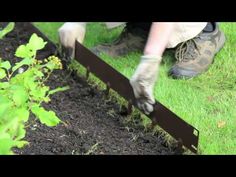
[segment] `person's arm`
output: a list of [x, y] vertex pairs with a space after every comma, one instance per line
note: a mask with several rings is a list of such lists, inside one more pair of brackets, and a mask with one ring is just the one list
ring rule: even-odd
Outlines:
[[165, 50], [173, 31], [174, 27], [174, 23], [160, 22], [153, 22], [151, 26], [151, 27], [149, 35], [144, 51], [144, 55], [153, 55], [157, 56], [162, 57], [163, 53]]
[[172, 23], [158, 22], [153, 22], [150, 31], [148, 39], [140, 62], [134, 74], [130, 80], [131, 85], [132, 85], [137, 102], [138, 107], [142, 110], [147, 114], [150, 114], [153, 110], [153, 106], [155, 103], [155, 99], [153, 94], [153, 90], [156, 82], [159, 70], [159, 66], [161, 62], [163, 53], [165, 50], [174, 28], [174, 24]]

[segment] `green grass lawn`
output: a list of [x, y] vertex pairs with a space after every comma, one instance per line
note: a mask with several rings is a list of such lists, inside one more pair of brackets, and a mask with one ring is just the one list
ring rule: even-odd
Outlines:
[[[214, 63], [209, 70], [209, 71], [195, 78], [188, 80], [175, 80], [168, 77], [167, 73], [174, 62], [173, 52], [166, 52], [161, 66], [159, 79], [155, 89], [155, 95], [158, 100], [167, 107], [199, 130], [200, 134], [199, 153], [202, 154], [236, 154], [236, 111], [235, 107], [236, 103], [236, 37], [236, 23], [221, 23], [220, 28], [224, 31], [227, 38], [227, 41], [225, 46], [216, 57]], [[92, 47], [102, 42], [108, 42], [114, 40], [121, 30], [120, 28], [111, 31], [107, 30], [101, 23], [90, 23], [87, 27], [87, 32], [85, 42], [85, 46]], [[113, 59], [107, 56], [103, 56], [103, 59], [119, 71], [129, 78], [130, 78], [138, 64], [141, 53], [132, 53], [124, 58]], [[58, 43], [58, 38], [57, 29], [64, 23], [48, 23], [39, 22], [35, 25], [43, 32], [53, 41]]]

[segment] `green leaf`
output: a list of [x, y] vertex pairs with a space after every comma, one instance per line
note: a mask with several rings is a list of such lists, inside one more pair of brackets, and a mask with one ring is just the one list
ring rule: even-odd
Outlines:
[[36, 76], [35, 77], [34, 72], [35, 68], [30, 68], [28, 69], [24, 72], [20, 74], [18, 74], [14, 77], [11, 78], [10, 83], [12, 85], [20, 85], [24, 86], [26, 90], [35, 90], [38, 84], [39, 83], [35, 80]]
[[25, 78], [24, 83], [23, 83], [26, 88], [32, 91], [32, 90], [36, 90], [38, 85], [37, 81], [36, 83], [33, 77], [31, 78]]
[[44, 97], [43, 101], [46, 103], [47, 103], [52, 100], [47, 96], [45, 97]]
[[42, 101], [45, 97], [47, 92], [49, 89], [49, 87], [45, 86], [43, 87], [38, 87], [37, 89], [33, 90], [30, 91], [30, 94], [34, 100], [38, 101]]
[[29, 142], [25, 141], [15, 141], [14, 145], [18, 148], [23, 148], [24, 146], [29, 144]]
[[13, 140], [10, 136], [9, 134], [5, 133], [4, 132], [0, 138], [0, 155], [9, 155], [13, 154], [12, 150], [10, 150], [14, 147], [21, 148], [30, 143], [26, 142], [28, 141]]
[[2, 79], [6, 77], [6, 71], [5, 70], [0, 68], [0, 79]]
[[18, 129], [15, 135], [15, 140], [20, 140], [24, 138], [26, 134], [26, 131], [24, 127], [24, 124], [20, 124], [18, 127]]
[[12, 105], [12, 102], [5, 96], [0, 95], [0, 101], [1, 99], [0, 104], [0, 120], [4, 118], [6, 114], [7, 111], [8, 113], [8, 111]]
[[12, 154], [11, 148], [14, 146], [14, 141], [10, 138], [0, 138], [0, 155], [8, 155]]
[[26, 58], [21, 61], [15, 64], [16, 65], [12, 68], [12, 72], [16, 71], [18, 69], [24, 65], [31, 66], [29, 65], [33, 64], [34, 60], [30, 58]]
[[14, 147], [22, 148], [24, 146], [28, 144], [28, 142], [27, 141], [13, 140], [9, 134], [5, 132], [0, 135], [0, 155], [9, 155], [13, 154], [12, 150], [10, 150]]
[[44, 75], [42, 71], [36, 70], [34, 72], [35, 76], [38, 76], [36, 77], [42, 78]]
[[1, 133], [0, 136], [0, 154], [3, 155], [7, 155], [12, 154], [11, 148], [14, 146], [14, 141], [8, 133], [4, 132], [5, 133]]
[[56, 68], [56, 64], [50, 61], [51, 62], [46, 63], [45, 65], [48, 69], [52, 71], [53, 70]]
[[11, 65], [9, 61], [5, 61], [5, 62], [0, 63], [0, 67], [5, 69], [8, 70], [11, 68]]
[[9, 86], [9, 82], [0, 82], [0, 89], [7, 89]]
[[35, 54], [35, 52], [31, 50], [30, 49], [30, 48], [25, 45], [22, 45], [18, 47], [15, 53], [15, 56], [21, 58], [32, 58]]
[[15, 56], [22, 58], [31, 58], [36, 55], [37, 50], [43, 49], [45, 46], [47, 42], [44, 42], [42, 38], [39, 37], [34, 33], [31, 37], [28, 43], [29, 44], [19, 46], [16, 51], [15, 54]]
[[31, 37], [28, 44], [27, 44], [30, 48], [31, 49], [35, 51], [40, 50], [44, 48], [47, 42], [44, 42], [42, 38], [37, 36], [38, 35], [34, 33]]
[[24, 88], [25, 87], [19, 86], [13, 86], [12, 88], [11, 86], [12, 98], [14, 102], [17, 106], [22, 106], [28, 99], [29, 98], [27, 92]]
[[47, 111], [42, 107], [38, 107], [40, 106], [36, 105], [34, 106], [33, 106], [31, 110], [40, 121], [42, 123], [47, 125], [48, 126], [55, 126], [60, 123], [61, 120], [56, 116], [55, 112], [51, 111]]
[[48, 95], [51, 95], [57, 92], [59, 92], [67, 90], [71, 87], [68, 86], [64, 86], [66, 87], [59, 87], [53, 90], [50, 90], [48, 93]]
[[29, 111], [28, 109], [27, 111], [27, 107], [24, 107], [16, 109], [16, 111], [15, 112], [18, 118], [18, 121], [22, 121], [21, 120], [25, 122], [27, 122], [29, 117], [30, 112]]
[[0, 123], [0, 134], [1, 134], [7, 131], [10, 136], [11, 134], [11, 137], [14, 137], [16, 133], [16, 131], [19, 125], [18, 117], [14, 115], [15, 114], [11, 112], [13, 111], [9, 112], [9, 113], [5, 115], [5, 120], [2, 122], [5, 122], [1, 125]]
[[14, 28], [15, 24], [14, 22], [12, 22], [8, 23], [8, 25], [1, 31], [0, 32], [0, 39], [4, 37], [7, 33], [11, 32]]

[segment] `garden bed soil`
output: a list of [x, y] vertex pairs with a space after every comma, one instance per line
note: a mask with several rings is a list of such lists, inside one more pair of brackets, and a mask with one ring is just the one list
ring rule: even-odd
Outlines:
[[[55, 127], [48, 127], [42, 124], [31, 115], [30, 120], [27, 126], [27, 133], [25, 138], [30, 144], [21, 149], [14, 149], [15, 154], [42, 154], [46, 155], [55, 154], [109, 154], [113, 155], [144, 154], [146, 155], [151, 154], [158, 155], [175, 154], [179, 153], [175, 145], [167, 146], [163, 135], [155, 135], [151, 132], [145, 131], [143, 127], [139, 125], [139, 122], [126, 124], [127, 116], [121, 108], [120, 110], [120, 105], [114, 101], [106, 99], [104, 92], [95, 88], [84, 81], [84, 79], [70, 74], [64, 69], [53, 73], [46, 84], [53, 89], [59, 86], [70, 86], [69, 90], [57, 93], [51, 97], [51, 102], [43, 105], [46, 109], [55, 111], [59, 118], [64, 122]], [[16, 23], [15, 29], [0, 41], [0, 58], [8, 59], [12, 64], [20, 60], [13, 55], [19, 45], [27, 43], [32, 33], [28, 32], [25, 23]], [[46, 48], [41, 54], [45, 55], [50, 49]], [[1, 28], [7, 23], [0, 23]], [[40, 58], [40, 52], [38, 57]]]

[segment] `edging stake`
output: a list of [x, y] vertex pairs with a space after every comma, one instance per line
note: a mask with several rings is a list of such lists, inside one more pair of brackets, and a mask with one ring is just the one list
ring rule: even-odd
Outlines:
[[89, 65], [86, 69], [86, 80], [90, 79], [89, 78], [90, 72], [90, 68]]
[[128, 113], [129, 116], [132, 112], [133, 108], [132, 102], [133, 101], [129, 100], [127, 110], [128, 110], [127, 114]]
[[180, 138], [177, 142], [177, 151], [180, 153], [182, 153], [183, 149], [183, 142]]
[[106, 89], [105, 94], [107, 96], [109, 96], [110, 86], [110, 85], [109, 81], [106, 85]]

